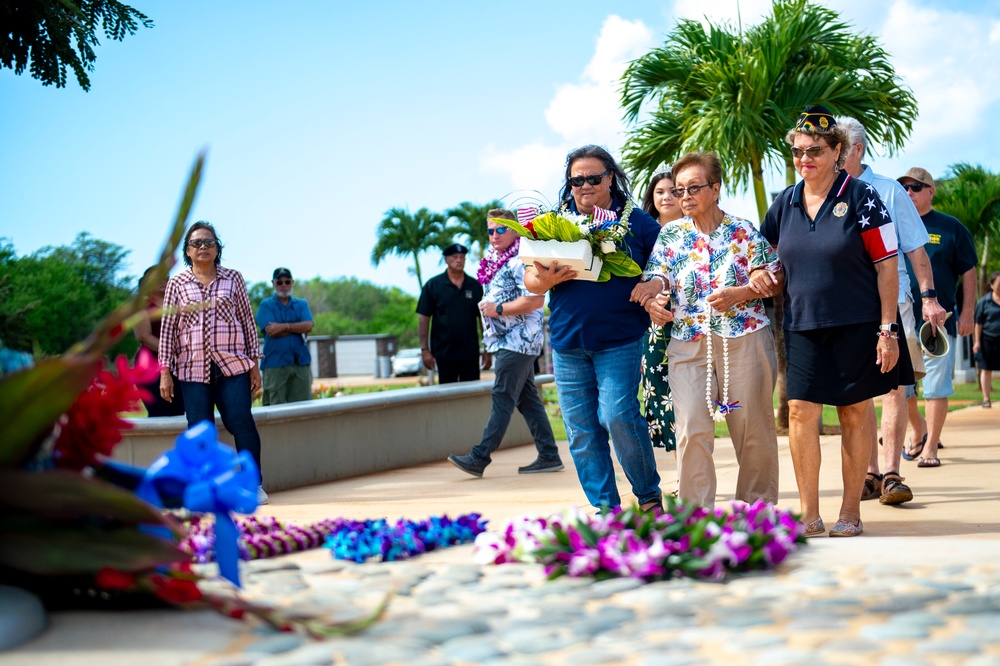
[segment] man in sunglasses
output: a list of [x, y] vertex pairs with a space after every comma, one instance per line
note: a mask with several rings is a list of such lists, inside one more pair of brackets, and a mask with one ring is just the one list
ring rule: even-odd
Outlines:
[[[910, 276], [906, 268], [909, 263], [916, 282], [920, 285], [921, 307], [924, 319], [938, 326], [944, 322], [945, 313], [935, 297], [934, 282], [930, 261], [924, 248], [929, 239], [918, 212], [901, 185], [893, 179], [873, 172], [871, 167], [862, 162], [866, 154], [868, 140], [864, 126], [856, 118], [837, 116], [836, 123], [847, 131], [849, 141], [844, 169], [853, 177], [873, 188], [885, 205], [888, 214], [894, 223], [899, 249], [909, 261], [898, 261], [899, 294], [898, 299], [898, 321], [900, 341], [900, 386], [882, 396], [881, 440], [877, 440], [874, 431], [871, 437], [872, 450], [861, 500], [879, 499], [881, 504], [894, 505], [912, 500], [913, 494], [899, 473], [907, 421], [906, 393], [914, 390], [914, 384], [902, 370], [907, 361], [911, 364], [915, 378], [921, 378], [925, 372], [916, 335], [916, 320], [914, 314], [914, 299], [910, 291]], [[880, 474], [879, 457], [881, 453], [884, 465]], [[883, 443], [881, 450], [878, 441]]]
[[[963, 283], [963, 298], [956, 327], [956, 317], [949, 317], [943, 324], [949, 338], [949, 353], [938, 358], [923, 354], [926, 374], [922, 381], [925, 401], [926, 420], [917, 411], [916, 394], [908, 395], [909, 420], [913, 431], [912, 445], [901, 455], [908, 460], [919, 458], [918, 467], [936, 467], [941, 464], [937, 453], [940, 443], [940, 437], [948, 410], [948, 397], [954, 393], [952, 382], [954, 366], [955, 335], [966, 336], [974, 331], [973, 317], [976, 300], [976, 281], [975, 268], [978, 262], [972, 235], [958, 219], [934, 210], [932, 205], [936, 184], [927, 169], [915, 167], [898, 179], [917, 209], [929, 236], [929, 241], [925, 247], [931, 264], [937, 300], [948, 314], [954, 314], [957, 303], [958, 279]], [[913, 299], [918, 305], [926, 294], [911, 275], [911, 290], [922, 298]]]
[[264, 356], [261, 362], [263, 377], [263, 405], [275, 405], [312, 399], [311, 357], [306, 342], [306, 336], [313, 328], [313, 319], [308, 303], [303, 299], [291, 297], [293, 279], [289, 269], [280, 267], [274, 270], [272, 280], [274, 295], [261, 302], [256, 315], [257, 326], [265, 333]]
[[543, 312], [544, 296], [531, 294], [524, 286], [525, 264], [517, 259], [519, 239], [503, 222], [516, 219], [513, 211], [493, 208], [487, 215], [490, 249], [485, 252], [476, 277], [484, 289], [484, 298], [478, 305], [483, 318], [485, 348], [495, 357], [495, 380], [492, 392], [492, 409], [480, 442], [466, 456], [452, 455], [447, 459], [458, 468], [476, 477], [482, 477], [484, 469], [491, 461], [491, 455], [499, 446], [506, 432], [515, 407], [521, 412], [532, 434], [538, 454], [534, 462], [518, 469], [521, 474], [555, 472], [563, 469], [551, 425], [535, 384], [534, 362], [543, 348]]

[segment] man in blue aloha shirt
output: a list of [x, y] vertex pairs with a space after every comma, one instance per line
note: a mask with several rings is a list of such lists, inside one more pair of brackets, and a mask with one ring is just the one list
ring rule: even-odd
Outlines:
[[491, 453], [498, 448], [505, 434], [515, 407], [522, 413], [531, 431], [538, 453], [536, 461], [517, 470], [522, 474], [560, 471], [564, 468], [545, 409], [534, 381], [534, 365], [543, 345], [543, 296], [530, 294], [524, 287], [525, 266], [518, 258], [519, 237], [502, 223], [504, 219], [515, 220], [514, 213], [503, 209], [493, 209], [488, 213], [487, 222], [491, 247], [485, 254], [479, 268], [478, 279], [484, 288], [484, 296], [479, 306], [483, 318], [484, 344], [495, 361], [495, 381], [492, 393], [492, 410], [481, 440], [467, 456], [452, 455], [447, 459], [460, 469], [474, 476], [481, 477], [485, 468], [491, 461]]

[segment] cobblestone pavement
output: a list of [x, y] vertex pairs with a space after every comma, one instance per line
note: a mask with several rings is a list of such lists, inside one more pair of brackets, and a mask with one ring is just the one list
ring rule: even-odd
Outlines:
[[547, 582], [539, 565], [425, 564], [414, 562], [356, 565], [313, 556], [294, 562], [269, 561], [256, 564], [247, 584], [252, 594], [295, 590], [286, 600], [297, 608], [347, 618], [375, 607], [387, 592], [396, 592], [385, 619], [359, 635], [317, 642], [260, 627], [238, 651], [198, 662], [213, 666], [305, 666], [325, 664], [403, 664], [425, 666], [459, 664], [581, 664], [693, 665], [700, 664], [941, 664], [1000, 665], [1000, 568], [996, 559], [979, 565], [957, 564], [912, 569], [888, 563], [880, 566], [799, 567], [794, 559], [779, 572], [736, 577], [724, 583], [677, 580], [645, 584], [628, 578], [597, 582], [565, 578]]

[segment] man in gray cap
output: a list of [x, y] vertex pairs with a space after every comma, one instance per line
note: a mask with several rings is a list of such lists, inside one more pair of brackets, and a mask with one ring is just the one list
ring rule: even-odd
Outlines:
[[265, 333], [264, 356], [260, 364], [263, 375], [263, 405], [276, 405], [290, 402], [310, 400], [312, 396], [311, 358], [306, 341], [306, 335], [313, 329], [313, 319], [308, 303], [303, 299], [291, 297], [293, 278], [288, 268], [279, 267], [273, 271], [272, 282], [275, 294], [260, 303], [256, 316], [257, 325]]
[[958, 280], [963, 282], [963, 297], [957, 324], [953, 315], [945, 321], [950, 351], [944, 356], [934, 357], [924, 354], [926, 374], [922, 381], [925, 401], [926, 422], [917, 409], [916, 394], [908, 395], [909, 418], [914, 437], [909, 448], [901, 454], [908, 460], [919, 458], [918, 467], [936, 467], [940, 465], [938, 454], [940, 437], [948, 410], [948, 397], [954, 393], [952, 382], [954, 367], [955, 335], [963, 336], [971, 334], [974, 328], [973, 317], [976, 298], [976, 271], [977, 257], [972, 235], [958, 219], [934, 210], [932, 206], [936, 184], [927, 169], [914, 167], [898, 179], [919, 212], [930, 239], [925, 248], [931, 263], [935, 290], [922, 290], [911, 275], [911, 289], [920, 295], [913, 300], [919, 305], [924, 297], [934, 296], [947, 313], [954, 314], [956, 309]]
[[447, 268], [445, 272], [428, 280], [422, 288], [416, 311], [419, 316], [418, 329], [422, 361], [429, 370], [437, 369], [440, 384], [464, 381], [480, 380], [480, 367], [484, 370], [491, 368], [491, 356], [484, 349], [480, 366], [480, 331], [482, 323], [478, 306], [483, 297], [483, 288], [477, 280], [464, 273], [465, 261], [469, 249], [457, 242], [442, 249]]

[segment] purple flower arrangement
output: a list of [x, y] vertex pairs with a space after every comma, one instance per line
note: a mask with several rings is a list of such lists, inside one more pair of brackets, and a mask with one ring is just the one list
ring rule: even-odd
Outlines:
[[795, 515], [764, 502], [749, 504], [734, 502], [729, 512], [719, 508], [713, 510], [668, 498], [666, 508], [662, 513], [643, 512], [636, 507], [623, 510], [619, 508], [603, 515], [589, 516], [577, 510], [547, 519], [521, 517], [511, 521], [499, 532], [485, 532], [475, 539], [475, 556], [480, 563], [536, 562], [543, 564], [550, 579], [562, 576], [597, 578], [632, 577], [650, 581], [681, 577], [721, 580], [728, 573], [773, 568], [806, 541]]
[[[393, 561], [458, 544], [471, 542], [485, 530], [486, 521], [477, 513], [462, 515], [453, 520], [446, 515], [419, 521], [399, 520], [390, 525], [385, 519], [358, 521], [340, 518], [327, 519], [303, 527], [271, 517], [246, 517], [235, 521], [239, 532], [239, 553], [242, 560], [261, 559], [323, 547], [331, 549], [334, 558], [362, 562], [375, 557], [383, 561]], [[215, 534], [213, 521], [195, 516], [188, 521], [188, 534], [179, 547], [191, 555], [192, 561], [202, 563], [215, 561]]]

